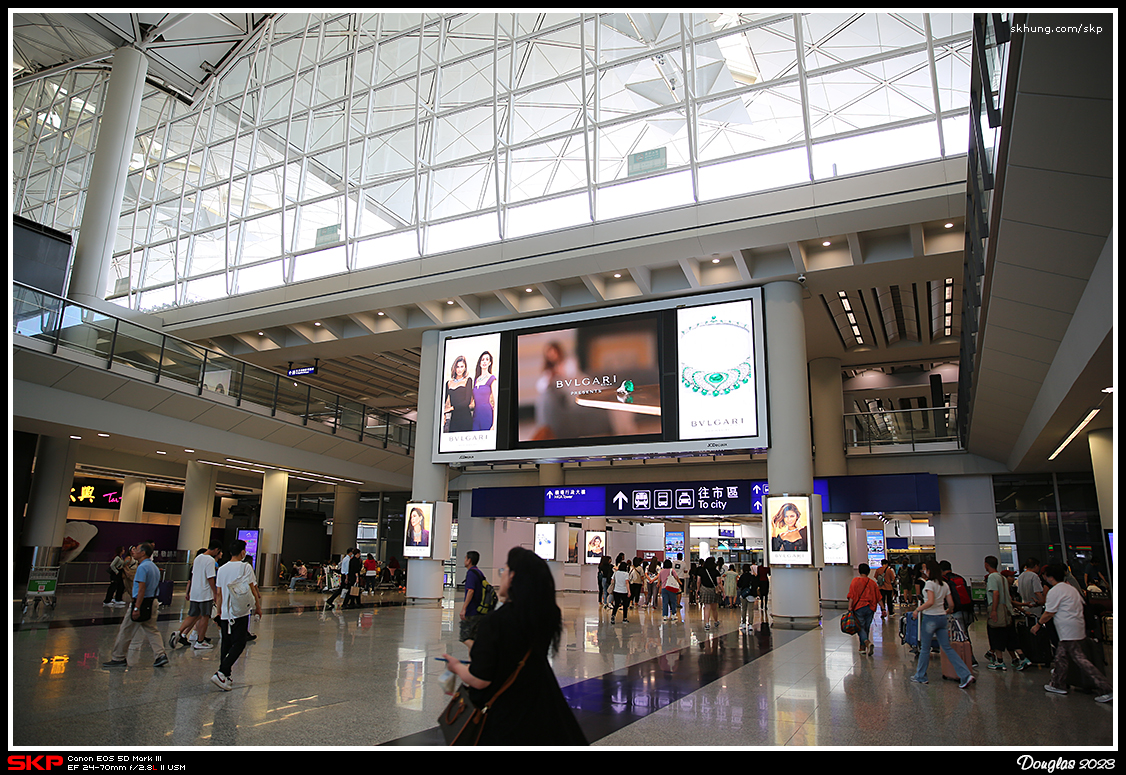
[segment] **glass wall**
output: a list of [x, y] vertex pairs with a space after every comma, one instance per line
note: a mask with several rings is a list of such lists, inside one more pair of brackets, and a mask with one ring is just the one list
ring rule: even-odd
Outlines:
[[1073, 474], [997, 475], [993, 477], [1002, 567], [1019, 572], [1021, 562], [1033, 556], [1043, 562], [1067, 562], [1078, 578], [1092, 558], [1096, 558], [1105, 569], [1110, 567], [1105, 548], [1093, 475], [1089, 473]]
[[[131, 159], [107, 294], [132, 308], [152, 311], [633, 214], [967, 153], [971, 14], [874, 13], [832, 14], [501, 13], [277, 14], [191, 106], [147, 86]], [[62, 231], [78, 229], [107, 75], [76, 70], [13, 88], [13, 191], [16, 212]]]

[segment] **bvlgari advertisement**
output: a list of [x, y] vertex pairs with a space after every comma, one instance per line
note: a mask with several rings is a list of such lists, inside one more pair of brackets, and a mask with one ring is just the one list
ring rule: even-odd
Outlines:
[[432, 536], [434, 503], [407, 503], [407, 516], [404, 534], [404, 540], [403, 557], [431, 558], [433, 546]]
[[522, 443], [551, 441], [567, 443], [579, 439], [634, 437], [661, 434], [661, 401], [659, 381], [658, 318], [652, 315], [634, 315], [546, 331], [519, 334], [516, 341], [518, 422], [518, 441]]
[[693, 439], [758, 436], [758, 405], [755, 344], [751, 300], [677, 309], [678, 354], [679, 439]]
[[841, 521], [825, 521], [821, 524], [824, 552], [824, 561], [826, 565], [849, 565], [848, 538], [848, 529], [849, 523]]
[[811, 498], [807, 495], [782, 495], [767, 497], [764, 514], [765, 526], [769, 536], [769, 548], [768, 559], [770, 565], [812, 566], [814, 561], [812, 546], [813, 537], [811, 533]]
[[500, 346], [501, 334], [496, 333], [469, 337], [449, 338], [445, 341], [439, 393], [441, 404], [441, 428], [439, 436], [439, 453], [493, 450], [497, 449], [497, 406], [498, 384], [501, 377]]

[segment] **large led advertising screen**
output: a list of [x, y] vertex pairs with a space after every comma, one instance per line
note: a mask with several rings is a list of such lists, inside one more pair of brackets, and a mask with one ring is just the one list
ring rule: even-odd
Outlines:
[[499, 382], [503, 367], [500, 350], [500, 333], [479, 336], [452, 337], [445, 340], [441, 372], [443, 379], [439, 393], [441, 404], [441, 418], [438, 450], [442, 452], [497, 450], [497, 429]]
[[617, 438], [650, 435], [659, 439], [661, 431], [661, 401], [657, 315], [645, 315], [616, 318], [543, 331], [516, 334], [516, 357], [517, 443], [523, 445], [573, 441], [579, 439]]
[[679, 399], [679, 439], [725, 438], [757, 435], [759, 401], [752, 301], [745, 300], [723, 304], [686, 307], [677, 310], [678, 395]]
[[622, 305], [608, 309], [560, 313], [537, 318], [493, 323], [441, 332], [432, 462], [440, 463], [581, 459], [592, 457], [703, 454], [729, 450], [762, 450], [770, 447], [767, 409], [763, 290], [756, 288]]

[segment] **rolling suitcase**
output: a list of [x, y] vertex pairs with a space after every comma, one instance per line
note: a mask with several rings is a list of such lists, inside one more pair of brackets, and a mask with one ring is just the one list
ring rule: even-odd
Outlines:
[[[972, 656], [971, 643], [968, 641], [951, 642], [950, 646], [955, 651], [972, 673]], [[946, 680], [959, 680], [956, 672], [952, 663], [944, 650], [940, 650], [940, 658], [942, 669], [942, 678]]]
[[1050, 637], [1047, 626], [1043, 627], [1034, 635], [1031, 631], [1031, 627], [1035, 622], [1035, 618], [1026, 616], [1023, 620], [1018, 620], [1016, 627], [1018, 639], [1018, 644], [1025, 657], [1029, 659], [1032, 664], [1040, 666], [1050, 666], [1054, 656]]
[[169, 580], [165, 580], [165, 572], [161, 568], [161, 580], [159, 583], [156, 597], [158, 602], [158, 607], [166, 607], [172, 605], [173, 593], [173, 581]]

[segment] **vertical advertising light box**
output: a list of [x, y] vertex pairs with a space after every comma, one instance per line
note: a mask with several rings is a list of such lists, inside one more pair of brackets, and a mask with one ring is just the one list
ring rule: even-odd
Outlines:
[[811, 509], [810, 497], [806, 495], [780, 495], [767, 497], [764, 515], [766, 530], [769, 536], [769, 550], [768, 557], [770, 565], [812, 566], [814, 562], [810, 519]]
[[406, 525], [404, 533], [404, 541], [403, 556], [410, 558], [431, 558], [433, 549], [432, 531], [433, 523], [433, 513], [434, 503], [408, 503]]
[[826, 521], [821, 524], [824, 552], [824, 562], [828, 565], [849, 565], [848, 538], [848, 523], [839, 521]]
[[584, 551], [585, 563], [590, 564], [600, 564], [602, 556], [606, 555], [606, 535], [605, 531], [585, 531], [585, 546]]
[[535, 526], [535, 553], [540, 557], [546, 561], [555, 561], [555, 547], [556, 527], [554, 523], [537, 523]]

